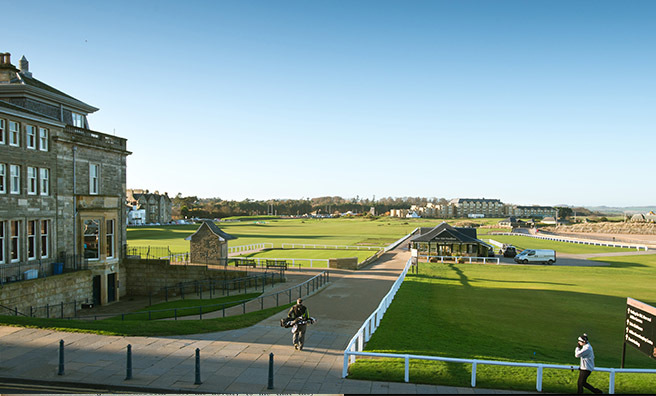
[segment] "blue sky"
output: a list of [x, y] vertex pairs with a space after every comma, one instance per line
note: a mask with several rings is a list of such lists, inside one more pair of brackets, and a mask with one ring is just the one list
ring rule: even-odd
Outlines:
[[25, 54], [35, 77], [101, 109], [88, 118], [92, 129], [128, 138], [128, 187], [227, 199], [302, 198], [328, 195], [363, 196], [487, 197], [518, 204], [647, 205], [656, 203], [653, 157], [656, 98], [656, 62], [653, 45], [656, 40], [656, 2], [556, 1], [181, 1], [42, 2], [26, 1], [3, 3], [4, 20], [0, 28], [0, 51], [11, 52], [14, 64]]

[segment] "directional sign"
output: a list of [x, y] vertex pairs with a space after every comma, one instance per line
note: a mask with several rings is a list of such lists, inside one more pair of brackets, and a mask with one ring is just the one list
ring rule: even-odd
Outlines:
[[625, 343], [630, 345], [652, 358], [656, 359], [656, 308], [631, 298], [627, 298], [627, 302], [625, 328]]

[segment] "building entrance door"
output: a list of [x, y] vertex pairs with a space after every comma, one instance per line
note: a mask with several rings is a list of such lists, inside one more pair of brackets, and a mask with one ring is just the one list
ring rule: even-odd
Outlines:
[[101, 276], [99, 275], [95, 275], [97, 276], [93, 276], [93, 302], [94, 306], [96, 306], [100, 305], [101, 301]]
[[112, 274], [108, 274], [107, 279], [107, 299], [108, 303], [113, 302], [115, 301], [116, 297], [115, 287], [116, 285], [116, 273], [110, 273]]

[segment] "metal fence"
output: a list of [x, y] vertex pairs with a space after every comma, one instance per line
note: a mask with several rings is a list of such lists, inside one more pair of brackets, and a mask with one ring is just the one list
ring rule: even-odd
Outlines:
[[57, 258], [38, 259], [24, 263], [14, 263], [0, 264], [0, 285], [8, 283], [47, 277], [56, 275], [88, 269], [88, 260], [79, 255], [62, 254]]
[[77, 301], [76, 299], [72, 302], [62, 302], [58, 304], [47, 304], [43, 306], [30, 306], [29, 310], [19, 311], [17, 307], [8, 307], [0, 304], [0, 315], [8, 315], [28, 317], [49, 318], [67, 318], [71, 316], [76, 317], [81, 304], [88, 304], [88, 299]]
[[[253, 299], [247, 299], [223, 303], [202, 305], [189, 307], [133, 312], [71, 317], [67, 319], [99, 320], [113, 317], [122, 320], [151, 320], [169, 318], [176, 320], [181, 317], [198, 316], [199, 321], [203, 319], [203, 315], [206, 315], [211, 312], [221, 311], [220, 317], [226, 317], [226, 309], [237, 306], [241, 308], [241, 314], [263, 310], [265, 305], [273, 305], [274, 301], [276, 307], [291, 303], [294, 299], [306, 296], [326, 285], [329, 281], [329, 273], [324, 271], [302, 283], [287, 289], [278, 292], [260, 296]], [[260, 286], [256, 285], [255, 290], [251, 290], [253, 293]]]

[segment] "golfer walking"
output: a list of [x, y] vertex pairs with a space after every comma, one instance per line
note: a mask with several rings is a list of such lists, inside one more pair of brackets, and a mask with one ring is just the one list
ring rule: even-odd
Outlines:
[[575, 357], [580, 359], [580, 363], [578, 383], [578, 393], [582, 395], [584, 387], [596, 394], [604, 393], [599, 389], [594, 387], [587, 382], [587, 380], [594, 368], [594, 354], [593, 349], [588, 341], [588, 337], [585, 333], [578, 338], [578, 344], [575, 350]]
[[291, 308], [288, 313], [289, 318], [295, 319], [295, 323], [292, 329], [293, 337], [293, 342], [295, 349], [302, 350], [304, 345], [305, 333], [307, 328], [307, 324], [306, 324], [309, 319], [309, 314], [307, 308], [302, 303], [302, 298], [297, 298], [297, 304], [292, 307]]

